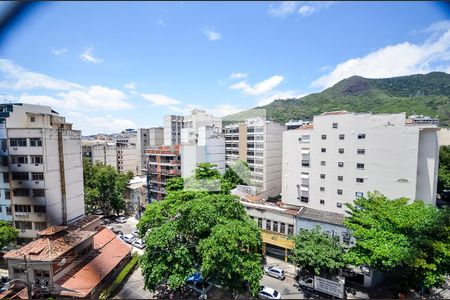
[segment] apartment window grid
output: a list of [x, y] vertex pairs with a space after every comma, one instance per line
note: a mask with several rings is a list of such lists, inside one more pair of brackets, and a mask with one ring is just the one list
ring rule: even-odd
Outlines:
[[343, 176], [342, 175], [338, 175], [337, 178], [338, 181], [343, 181]]
[[364, 183], [364, 179], [362, 178], [356, 178], [356, 182], [359, 183]]
[[11, 199], [11, 193], [9, 189], [5, 189], [4, 191], [5, 195], [5, 199], [7, 200]]
[[29, 205], [14, 205], [15, 212], [30, 213], [31, 213], [31, 206]]
[[359, 139], [365, 139], [366, 138], [366, 134], [362, 133], [363, 134], [358, 134], [357, 137]]
[[43, 164], [43, 157], [41, 156], [31, 156], [31, 163], [34, 164]]
[[339, 148], [338, 151], [339, 154], [344, 154], [344, 148]]
[[341, 202], [337, 202], [336, 205], [338, 208], [342, 208], [342, 203]]
[[42, 139], [40, 138], [30, 138], [30, 146], [33, 147], [42, 147]]
[[301, 196], [300, 199], [301, 202], [308, 203], [309, 202], [309, 198], [305, 196]]
[[41, 197], [45, 196], [45, 189], [33, 189], [32, 192], [33, 197]]
[[332, 123], [332, 128], [337, 129], [338, 127], [338, 123]]
[[35, 205], [34, 208], [34, 212], [37, 213], [45, 213], [46, 211], [46, 206], [44, 205]]
[[261, 228], [262, 228], [262, 219], [260, 218], [258, 218], [258, 227]]
[[271, 230], [271, 221], [270, 220], [266, 220], [266, 230], [270, 230], [269, 231]]
[[344, 140], [345, 138], [345, 134], [339, 134], [339, 138], [340, 140]]
[[324, 140], [326, 140], [327, 137], [324, 133], [322, 136], [321, 134], [321, 139]]
[[280, 223], [280, 233], [285, 234], [286, 228], [285, 223]]
[[325, 179], [326, 175], [325, 177], [325, 174], [320, 174], [320, 178], [323, 179]]
[[341, 189], [337, 189], [337, 193], [338, 195], [342, 195], [343, 194], [343, 190]]
[[323, 205], [325, 204], [325, 200], [324, 199], [320, 199], [320, 204]]
[[338, 164], [338, 167], [344, 167], [344, 162], [338, 162], [337, 166]]
[[10, 141], [10, 147], [26, 147], [27, 145], [27, 139], [25, 138], [11, 138]]
[[47, 223], [45, 222], [34, 222], [34, 228], [35, 230], [39, 230], [39, 231], [43, 230], [47, 228]]
[[326, 161], [321, 161], [321, 166], [326, 166]]
[[325, 187], [320, 187], [320, 191], [323, 192], [325, 191]]
[[294, 226], [290, 224], [288, 224], [288, 234], [291, 235], [294, 233]]
[[12, 172], [12, 179], [15, 180], [29, 180], [29, 173], [27, 172]]
[[360, 155], [364, 155], [365, 153], [365, 149], [357, 149], [357, 154]]
[[26, 230], [31, 230], [32, 228], [32, 222], [28, 221], [15, 221], [15, 226], [17, 229]]
[[3, 156], [1, 157], [2, 165], [4, 166], [8, 166], [9, 164], [8, 156]]
[[365, 166], [364, 163], [357, 163], [356, 168], [359, 169], [364, 169]]
[[326, 153], [326, 148], [321, 148], [321, 152], [324, 153]]
[[9, 181], [9, 173], [5, 172], [3, 172], [3, 181], [4, 183], [8, 183]]
[[11, 156], [11, 163], [14, 164], [27, 164], [28, 162], [28, 157], [26, 156]]
[[15, 196], [22, 197], [29, 197], [29, 190], [27, 189], [14, 189], [13, 191], [13, 195]]
[[273, 224], [273, 230], [274, 232], [278, 232], [278, 222], [274, 221]]
[[42, 172], [32, 172], [32, 180], [37, 180], [35, 181], [44, 180], [44, 173]]

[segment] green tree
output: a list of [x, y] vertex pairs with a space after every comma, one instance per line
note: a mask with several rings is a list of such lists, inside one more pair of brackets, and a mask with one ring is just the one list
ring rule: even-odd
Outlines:
[[391, 200], [379, 193], [369, 193], [367, 198], [355, 199], [354, 204], [347, 204], [350, 216], [345, 219], [344, 223], [349, 228], [356, 239], [356, 245], [350, 249], [346, 256], [347, 261], [355, 265], [365, 265], [384, 272], [393, 281], [404, 291], [410, 288], [427, 288], [439, 286], [450, 273], [450, 213], [449, 209], [440, 210], [419, 200], [409, 203], [407, 198], [403, 198]]
[[450, 190], [450, 146], [442, 146], [440, 147], [439, 156], [439, 161], [438, 182], [438, 193], [442, 193], [443, 190]]
[[167, 192], [174, 191], [178, 191], [183, 189], [184, 187], [184, 179], [181, 177], [174, 177], [166, 180], [166, 190]]
[[18, 230], [13, 227], [12, 227], [10, 223], [5, 221], [0, 221], [0, 249], [2, 249], [10, 243], [16, 240], [18, 236]]
[[223, 177], [226, 180], [231, 184], [231, 188], [235, 188], [238, 185], [251, 185], [251, 181], [250, 179], [251, 175], [249, 167], [247, 163], [241, 160], [237, 160], [231, 167], [227, 167]]
[[84, 162], [84, 179], [85, 201], [88, 212], [91, 212], [99, 208], [105, 213], [113, 210], [118, 216], [125, 207], [125, 201], [124, 199], [127, 186], [130, 180], [134, 175], [130, 172], [123, 174], [119, 173], [116, 169], [111, 166], [106, 166], [98, 162], [97, 162], [92, 165], [86, 159]]
[[344, 267], [344, 250], [337, 240], [325, 233], [321, 232], [320, 227], [318, 226], [311, 230], [303, 230], [294, 236], [294, 247], [292, 259], [296, 266], [309, 272], [316, 275], [333, 274], [340, 268]]
[[[242, 291], [244, 283], [248, 283], [254, 296], [258, 291], [259, 285], [262, 274], [260, 248], [261, 250], [261, 235], [258, 227], [250, 219], [237, 197], [221, 192], [209, 192], [205, 190], [171, 190], [163, 201], [153, 203], [147, 207], [143, 216], [138, 224], [138, 228], [140, 236], [146, 236], [146, 247], [140, 261], [146, 289], [154, 290], [159, 286], [168, 285], [170, 289], [175, 290], [185, 285], [186, 278], [198, 270], [206, 280], [217, 282], [230, 291]], [[195, 177], [202, 179], [213, 177], [222, 180], [220, 174], [215, 170], [211, 171], [211, 165], [201, 165], [196, 171]]]

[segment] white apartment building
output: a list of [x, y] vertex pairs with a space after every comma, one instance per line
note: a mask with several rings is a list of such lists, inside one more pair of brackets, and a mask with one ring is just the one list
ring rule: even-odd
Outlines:
[[260, 118], [246, 119], [244, 123], [225, 125], [225, 135], [226, 165], [230, 166], [238, 160], [246, 161], [249, 165], [252, 179], [258, 191], [265, 198], [278, 196], [281, 192], [282, 134], [285, 127], [275, 122], [264, 120]]
[[165, 116], [164, 117], [164, 145], [168, 146], [173, 145], [180, 144], [181, 140], [181, 130], [183, 127], [183, 122], [184, 118], [183, 116], [173, 115], [167, 115]]
[[183, 126], [181, 130], [181, 143], [190, 143], [191, 141], [196, 139], [198, 134], [197, 129], [206, 126], [210, 126], [215, 127], [221, 129], [222, 127], [222, 122], [220, 118], [217, 118], [210, 114], [208, 114], [203, 110], [197, 109], [192, 110], [190, 115], [184, 116], [183, 122]]
[[393, 114], [361, 114], [338, 111], [315, 116], [312, 125], [306, 125], [299, 129], [283, 132], [283, 170], [282, 201], [284, 205], [303, 206], [311, 209], [343, 214], [345, 213], [345, 203], [352, 202], [355, 198], [366, 196], [368, 192], [379, 191], [389, 198], [406, 197], [410, 199], [420, 199], [430, 204], [435, 204], [438, 166], [438, 144], [437, 133], [439, 129], [435, 124], [425, 123], [418, 123], [406, 118], [405, 113]]
[[66, 123], [64, 118], [47, 106], [24, 104], [1, 104], [0, 109], [0, 131], [2, 164], [1, 169], [3, 179], [0, 183], [0, 219], [14, 222], [14, 226], [19, 229], [19, 237], [25, 239], [35, 238], [38, 232], [52, 225], [68, 224], [84, 216], [83, 171], [81, 149], [81, 132], [77, 130], [72, 130], [72, 124]]
[[142, 174], [141, 170], [146, 168], [146, 159], [145, 150], [151, 147], [163, 145], [164, 141], [164, 127], [152, 127], [150, 128], [141, 128], [137, 129], [136, 149], [137, 151], [137, 163], [139, 168], [137, 174]]
[[216, 166], [216, 167], [222, 175], [225, 171], [225, 141], [224, 136], [220, 127], [204, 126], [196, 129], [195, 135], [191, 135], [187, 132], [188, 128], [182, 128], [182, 136], [188, 136], [189, 138], [183, 139], [184, 143], [182, 143], [180, 148], [181, 156], [181, 175], [184, 177], [192, 176], [198, 163], [208, 162]]
[[97, 144], [93, 144], [87, 147], [91, 149], [91, 156], [92, 162], [99, 162], [105, 165], [109, 165], [117, 169], [118, 164], [117, 161], [117, 147], [115, 143], [107, 142], [100, 142]]

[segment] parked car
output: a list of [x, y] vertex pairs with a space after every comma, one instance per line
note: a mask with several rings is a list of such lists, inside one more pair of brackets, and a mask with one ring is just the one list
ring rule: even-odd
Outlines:
[[120, 217], [115, 218], [115, 222], [120, 223], [126, 223], [126, 218], [124, 216], [120, 216]]
[[123, 235], [122, 238], [125, 242], [131, 244], [136, 238], [131, 234], [125, 234], [127, 235]]
[[260, 291], [258, 294], [258, 298], [263, 299], [281, 299], [281, 295], [279, 292], [272, 288], [266, 286], [262, 286], [260, 287]]
[[133, 246], [137, 248], [142, 249], [145, 247], [145, 244], [143, 240], [141, 239], [135, 239], [132, 243]]
[[285, 279], [285, 274], [284, 270], [278, 267], [272, 266], [265, 266], [264, 269], [265, 273], [269, 275], [270, 276], [274, 277], [278, 279], [283, 280]]
[[132, 230], [132, 235], [136, 237], [140, 236], [139, 235], [139, 231], [138, 230], [134, 230], [133, 232]]

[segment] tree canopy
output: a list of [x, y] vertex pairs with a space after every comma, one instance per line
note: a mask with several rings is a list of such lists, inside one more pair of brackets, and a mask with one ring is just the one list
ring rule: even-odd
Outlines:
[[294, 236], [294, 244], [295, 246], [292, 258], [297, 267], [307, 271], [312, 274], [318, 275], [329, 274], [333, 273], [337, 270], [345, 265], [343, 256], [344, 254], [344, 250], [336, 239], [325, 233], [321, 232], [320, 227], [318, 226], [311, 230], [302, 230]]
[[251, 175], [249, 167], [247, 163], [241, 160], [237, 160], [232, 166], [227, 168], [224, 174], [224, 179], [228, 181], [231, 185], [231, 188], [235, 188], [238, 185], [251, 185]]
[[439, 157], [439, 161], [438, 182], [438, 193], [442, 193], [443, 190], [450, 190], [450, 146], [441, 146], [440, 148]]
[[83, 164], [85, 197], [86, 206], [88, 211], [93, 211], [96, 209], [100, 209], [106, 213], [112, 210], [118, 215], [125, 207], [125, 202], [124, 198], [127, 186], [133, 175], [131, 172], [125, 174], [119, 173], [116, 169], [111, 166], [106, 166], [98, 162], [91, 164], [89, 160], [85, 159]]
[[13, 227], [12, 227], [10, 223], [5, 221], [0, 221], [0, 249], [1, 249], [10, 243], [16, 240], [18, 236], [18, 230]]
[[[230, 291], [242, 291], [245, 283], [249, 284], [251, 290], [254, 295], [258, 292], [260, 280], [262, 276], [261, 259], [261, 234], [259, 229], [253, 221], [248, 217], [244, 208], [240, 203], [237, 197], [223, 192], [209, 192], [205, 190], [170, 190], [164, 200], [148, 205], [138, 225], [139, 234], [146, 237], [146, 247], [140, 261], [146, 289], [154, 290], [158, 287], [167, 285], [170, 289], [175, 290], [185, 285], [187, 278], [196, 272], [201, 272], [203, 278], [207, 281], [214, 281]], [[211, 177], [224, 181], [222, 177], [209, 168], [212, 166], [201, 165], [196, 170], [195, 176], [200, 179]]]
[[367, 198], [356, 199], [353, 204], [347, 204], [350, 214], [344, 221], [345, 225], [349, 228], [356, 239], [356, 245], [350, 249], [346, 256], [347, 261], [355, 265], [365, 265], [384, 272], [403, 289], [414, 288], [418, 289], [439, 286], [450, 273], [450, 209], [440, 210], [419, 200], [410, 203], [404, 198], [391, 200], [379, 193], [369, 193]]

